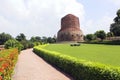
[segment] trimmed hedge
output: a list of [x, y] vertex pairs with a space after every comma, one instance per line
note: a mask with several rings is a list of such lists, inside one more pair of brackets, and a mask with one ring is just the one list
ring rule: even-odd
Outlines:
[[39, 46], [35, 47], [34, 47], [33, 51], [39, 56], [41, 57], [48, 62], [53, 65], [65, 72], [69, 74], [71, 76], [76, 80], [120, 80], [120, 68], [118, 67], [109, 66], [104, 64], [97, 63], [83, 60], [80, 60], [76, 58], [69, 56], [61, 54], [57, 52], [46, 50]]
[[13, 72], [15, 66], [18, 56], [18, 49], [6, 49], [8, 50], [4, 50], [0, 51], [0, 80], [11, 80], [11, 76]]
[[115, 40], [111, 41], [94, 41], [88, 42], [84, 42], [82, 43], [93, 44], [99, 44], [112, 45], [120, 45], [120, 40]]

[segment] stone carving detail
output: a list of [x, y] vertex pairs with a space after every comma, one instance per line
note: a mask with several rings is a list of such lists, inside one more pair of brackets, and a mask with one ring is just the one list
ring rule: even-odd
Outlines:
[[79, 42], [83, 41], [83, 36], [84, 38], [82, 31], [83, 30], [80, 30], [79, 18], [71, 14], [69, 14], [67, 15], [61, 19], [61, 28], [58, 32], [57, 36], [57, 40], [58, 42], [65, 41], [79, 41]]

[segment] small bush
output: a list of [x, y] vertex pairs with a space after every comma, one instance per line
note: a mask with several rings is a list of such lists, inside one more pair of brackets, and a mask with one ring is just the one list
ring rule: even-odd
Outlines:
[[111, 66], [107, 66], [103, 64], [91, 62], [89, 61], [81, 60], [74, 58], [70, 56], [64, 55], [60, 53], [52, 51], [46, 50], [41, 47], [34, 47], [34, 52], [48, 62], [53, 65], [65, 72], [72, 76], [75, 80], [120, 80], [120, 68], [115, 67]]
[[19, 52], [20, 51], [23, 49], [23, 45], [21, 43], [14, 39], [12, 39], [8, 40], [5, 44], [5, 48], [7, 49], [14, 48], [18, 48]]
[[28, 44], [28, 48], [33, 48], [34, 47], [34, 43], [29, 41]]
[[80, 43], [72, 43], [74, 44], [70, 44], [70, 46], [80, 46]]

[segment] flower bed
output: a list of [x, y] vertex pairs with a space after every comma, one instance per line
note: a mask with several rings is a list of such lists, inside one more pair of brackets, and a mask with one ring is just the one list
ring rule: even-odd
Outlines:
[[11, 80], [11, 76], [14, 69], [14, 67], [18, 57], [18, 49], [6, 49], [8, 50], [4, 50], [0, 51], [0, 80]]

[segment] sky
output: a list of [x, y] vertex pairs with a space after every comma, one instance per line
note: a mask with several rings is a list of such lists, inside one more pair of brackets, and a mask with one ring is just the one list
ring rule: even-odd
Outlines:
[[27, 38], [29, 38], [33, 36], [45, 36], [50, 37], [48, 36], [54, 37], [52, 36], [57, 35], [57, 33], [61, 26], [61, 18], [68, 14], [72, 14], [78, 17], [79, 17], [80, 24], [80, 28], [83, 32], [84, 35], [95, 32], [98, 30], [103, 30], [106, 32], [108, 32], [110, 27], [110, 24], [113, 23], [113, 20], [116, 15], [117, 10], [120, 9], [120, 0], [0, 0], [0, 33], [4, 32], [7, 33], [11, 34], [14, 38], [15, 37], [21, 33], [24, 33]]

